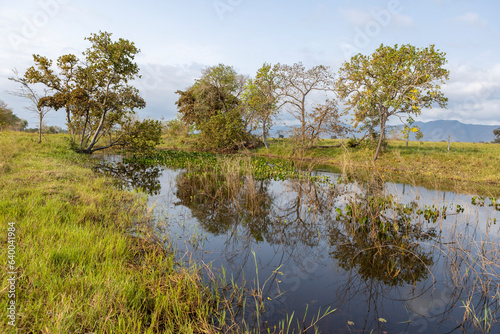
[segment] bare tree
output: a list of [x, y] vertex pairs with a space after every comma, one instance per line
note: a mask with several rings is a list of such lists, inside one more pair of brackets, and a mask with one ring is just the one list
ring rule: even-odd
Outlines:
[[306, 113], [308, 122], [305, 133], [308, 141], [309, 139], [309, 146], [312, 147], [315, 141], [320, 138], [320, 135], [325, 134], [336, 136], [344, 137], [350, 130], [344, 123], [341, 118], [347, 114], [347, 111], [340, 111], [335, 100], [327, 100], [323, 103], [319, 104], [313, 107], [311, 111]]
[[323, 92], [326, 94], [334, 91], [334, 76], [329, 67], [321, 65], [306, 70], [301, 62], [290, 65], [285, 65], [279, 64], [275, 65], [273, 70], [279, 79], [278, 91], [280, 99], [288, 106], [288, 112], [295, 118], [300, 121], [300, 127], [296, 134], [300, 141], [302, 146], [305, 146], [308, 140], [311, 146], [319, 135], [328, 124], [327, 119], [331, 113], [338, 113], [338, 109], [334, 100], [326, 100], [324, 104], [317, 104], [316, 107], [311, 107], [311, 98], [314, 92]]
[[49, 90], [44, 88], [43, 93], [39, 93], [38, 91], [34, 89], [33, 85], [30, 85], [25, 77], [20, 77], [18, 71], [15, 69], [13, 69], [14, 77], [10, 77], [9, 79], [21, 85], [18, 90], [14, 91], [9, 91], [9, 94], [21, 97], [26, 98], [30, 101], [30, 105], [26, 106], [25, 108], [30, 111], [36, 114], [38, 119], [39, 125], [39, 131], [38, 129], [39, 138], [38, 143], [41, 143], [42, 132], [43, 124], [43, 120], [45, 116], [51, 109], [40, 104], [40, 100], [47, 96], [48, 96]]

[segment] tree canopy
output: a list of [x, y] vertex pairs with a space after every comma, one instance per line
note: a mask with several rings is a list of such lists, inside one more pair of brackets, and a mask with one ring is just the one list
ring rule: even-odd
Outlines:
[[72, 54], [64, 55], [57, 59], [57, 70], [53, 68], [53, 61], [45, 57], [38, 55], [33, 56], [35, 64], [26, 71], [24, 77], [28, 83], [40, 83], [45, 85], [50, 92], [48, 96], [40, 99], [39, 106], [49, 107], [57, 110], [61, 108], [65, 109], [68, 128], [73, 137], [73, 144], [77, 150], [81, 152], [90, 153], [117, 145], [137, 147], [139, 141], [144, 149], [160, 142], [161, 122], [151, 120], [139, 121], [135, 115], [135, 110], [145, 108], [145, 102], [136, 88], [129, 83], [138, 77], [139, 69], [134, 59], [139, 50], [134, 43], [124, 39], [112, 42], [110, 33], [101, 32], [86, 38], [92, 45], [83, 52], [83, 61]]
[[200, 143], [204, 148], [219, 149], [247, 142], [250, 137], [250, 130], [246, 127], [251, 123], [246, 117], [245, 110], [241, 108], [241, 96], [246, 80], [244, 76], [240, 75], [230, 66], [220, 64], [204, 70], [201, 77], [190, 87], [184, 91], [177, 91], [179, 98], [176, 103], [182, 121], [189, 125], [194, 125], [196, 130], [200, 131]]
[[247, 80], [242, 98], [244, 108], [246, 108], [246, 114], [256, 128], [261, 127], [261, 137], [266, 148], [269, 148], [266, 138], [268, 131], [272, 124], [272, 117], [278, 113], [278, 111], [283, 104], [279, 103], [278, 88], [278, 79], [275, 72], [270, 64], [265, 64], [257, 71], [256, 78]]
[[20, 118], [14, 114], [12, 110], [4, 101], [0, 100], [0, 130], [6, 129], [19, 130], [24, 130], [28, 123], [26, 120]]
[[376, 126], [380, 126], [380, 136], [374, 158], [376, 160], [385, 136], [386, 123], [390, 116], [397, 116], [404, 121], [403, 116], [420, 115], [422, 108], [431, 108], [436, 102], [442, 109], [446, 107], [447, 99], [441, 91], [440, 85], [448, 79], [449, 71], [443, 67], [446, 62], [445, 53], [437, 51], [433, 44], [425, 48], [417, 48], [411, 45], [397, 45], [393, 47], [381, 45], [370, 57], [360, 54], [353, 56], [350, 61], [343, 64], [339, 71], [339, 77], [336, 83], [336, 89], [340, 97], [345, 99], [345, 104], [348, 109], [353, 110], [353, 122], [355, 126], [367, 120]]
[[493, 134], [494, 134], [496, 138], [494, 140], [495, 143], [500, 143], [500, 128], [496, 128], [498, 129], [493, 130]]

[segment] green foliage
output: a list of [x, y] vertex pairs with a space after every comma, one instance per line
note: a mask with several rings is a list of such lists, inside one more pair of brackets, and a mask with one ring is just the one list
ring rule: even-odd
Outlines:
[[101, 32], [86, 38], [92, 45], [83, 52], [83, 60], [78, 59], [75, 55], [70, 54], [59, 57], [57, 61], [58, 72], [52, 68], [53, 61], [38, 55], [33, 56], [35, 64], [27, 70], [24, 76], [28, 83], [43, 83], [53, 94], [42, 98], [37, 105], [57, 109], [65, 108], [66, 118], [69, 130], [72, 135], [72, 144], [78, 151], [88, 153], [114, 146], [137, 145], [137, 140], [133, 143], [129, 143], [125, 140], [136, 138], [136, 127], [154, 131], [148, 135], [151, 139], [155, 134], [155, 127], [151, 127], [147, 122], [141, 125], [136, 122], [133, 116], [136, 109], [141, 109], [145, 107], [145, 102], [139, 94], [138, 90], [128, 83], [138, 77], [139, 69], [134, 60], [135, 56], [139, 51], [132, 42], [122, 39], [112, 42], [110, 33]]
[[176, 119], [175, 119], [164, 122], [163, 127], [163, 134], [164, 134], [169, 137], [186, 137], [189, 133], [190, 130], [188, 125], [187, 125], [178, 118]]
[[128, 123], [124, 126], [124, 131], [127, 135], [123, 140], [125, 148], [131, 151], [148, 152], [150, 151], [160, 144], [162, 140], [161, 136], [162, 132], [162, 127], [161, 122], [157, 120], [146, 119], [141, 121], [138, 120]]
[[177, 102], [176, 102], [181, 119], [186, 125], [194, 125], [196, 130], [200, 131], [200, 144], [202, 148], [215, 149], [219, 149], [224, 148], [245, 142], [251, 138], [246, 128], [248, 123], [243, 116], [242, 111], [239, 107], [240, 102], [239, 97], [243, 89], [245, 78], [237, 74], [232, 67], [221, 64], [217, 66], [207, 68], [203, 73], [202, 77], [192, 86], [185, 91], [176, 91], [180, 96]]
[[199, 125], [198, 127], [201, 132], [200, 143], [203, 148], [214, 149], [226, 148], [233, 145], [242, 144], [248, 140], [249, 136], [245, 130], [244, 123], [238, 111], [234, 109], [224, 113], [220, 113], [209, 118], [206, 122]]
[[440, 83], [444, 83], [448, 78], [450, 72], [443, 67], [446, 62], [445, 53], [437, 51], [433, 45], [426, 48], [417, 48], [411, 45], [396, 45], [392, 47], [381, 45], [370, 57], [360, 54], [353, 56], [350, 61], [343, 64], [339, 71], [339, 77], [336, 83], [337, 92], [346, 102], [346, 106], [354, 111], [353, 122], [355, 126], [367, 121], [375, 126], [380, 125], [381, 134], [378, 147], [374, 157], [376, 159], [380, 149], [380, 145], [385, 136], [385, 125], [389, 117], [399, 114], [414, 115], [419, 115], [423, 108], [431, 108], [436, 102], [441, 108], [446, 108], [447, 100], [441, 91]]
[[493, 130], [493, 133], [495, 136], [494, 142], [496, 143], [500, 143], [500, 128]]
[[246, 84], [242, 97], [243, 107], [249, 115], [250, 122], [257, 128], [260, 127], [262, 130], [262, 139], [266, 148], [269, 148], [266, 137], [269, 130], [272, 125], [272, 117], [276, 115], [281, 105], [278, 105], [278, 79], [270, 64], [264, 64], [257, 72], [255, 79], [249, 79]]
[[0, 100], [0, 130], [8, 129], [20, 131], [25, 129], [28, 124], [26, 120], [21, 119], [15, 115], [11, 109], [7, 105], [4, 101]]
[[418, 140], [424, 137], [419, 127], [413, 125], [414, 121], [414, 120], [411, 116], [407, 118], [407, 122], [405, 123], [402, 131], [403, 135], [403, 139], [408, 140], [409, 140], [410, 134], [411, 133], [415, 133], [416, 139]]

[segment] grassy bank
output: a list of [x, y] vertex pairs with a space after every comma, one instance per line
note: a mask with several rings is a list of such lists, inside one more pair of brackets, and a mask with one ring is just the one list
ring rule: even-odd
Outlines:
[[[349, 148], [345, 147], [313, 148], [304, 150], [300, 152], [289, 139], [269, 139], [270, 147], [268, 151], [264, 146], [250, 153], [260, 156], [310, 161], [323, 165], [329, 165], [341, 171], [350, 171], [360, 176], [376, 173], [388, 181], [401, 182], [420, 185], [431, 188], [477, 194], [496, 197], [500, 196], [500, 145], [496, 144], [470, 143], [452, 143], [449, 152], [445, 142], [410, 142], [408, 148], [404, 141], [389, 140], [386, 152], [381, 155], [377, 161], [373, 162], [374, 149], [364, 146]], [[194, 142], [192, 138], [184, 138], [177, 140], [170, 138], [166, 138], [162, 148], [172, 148], [187, 149], [192, 148]], [[320, 145], [340, 145], [340, 140], [321, 140]]]
[[[405, 141], [389, 141], [387, 150], [377, 161], [373, 162], [373, 149], [366, 147], [344, 148], [316, 148], [305, 150], [304, 157], [313, 159], [319, 163], [335, 165], [343, 169], [360, 170], [369, 173], [378, 172], [388, 180], [410, 183], [435, 188], [495, 196], [500, 195], [500, 145], [494, 144], [472, 143], [452, 143], [449, 152], [445, 142], [410, 142], [407, 148]], [[289, 142], [275, 140], [269, 150], [261, 147], [255, 154], [276, 156], [293, 157], [294, 153]], [[337, 145], [340, 141], [324, 140], [320, 145]]]
[[[146, 225], [147, 215], [144, 201], [136, 194], [116, 190], [111, 185], [111, 180], [97, 175], [88, 168], [90, 159], [68, 150], [64, 135], [48, 136], [40, 145], [36, 143], [36, 135], [11, 132], [0, 132], [0, 223], [2, 276], [0, 333], [158, 333], [206, 333], [212, 331], [211, 319], [215, 308], [213, 295], [202, 285], [197, 267], [179, 267], [173, 256], [155, 242], [132, 236], [147, 233]], [[15, 327], [10, 326], [6, 304], [15, 300]], [[8, 231], [15, 227], [10, 244], [15, 244], [15, 254], [8, 259]], [[15, 286], [8, 279], [12, 277], [11, 271], [15, 272]], [[15, 260], [14, 268], [9, 268], [8, 260]]]

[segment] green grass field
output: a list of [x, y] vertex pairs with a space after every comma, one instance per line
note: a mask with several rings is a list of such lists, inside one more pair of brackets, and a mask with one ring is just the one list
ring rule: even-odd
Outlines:
[[[88, 167], [91, 163], [89, 158], [70, 151], [64, 135], [48, 135], [41, 145], [36, 143], [36, 135], [14, 132], [0, 132], [0, 224], [2, 271], [1, 302], [3, 306], [0, 327], [0, 333], [203, 333], [210, 332], [215, 300], [212, 292], [202, 285], [198, 270], [195, 265], [179, 265], [172, 254], [152, 241], [131, 235], [148, 234], [146, 204], [138, 194], [116, 190], [109, 179], [97, 175]], [[15, 300], [15, 327], [8, 323], [6, 304]], [[14, 259], [15, 284], [12, 291], [8, 263]], [[15, 254], [8, 255], [8, 234], [11, 226], [11, 244], [15, 245]]]
[[[479, 193], [491, 196], [498, 196], [500, 192], [500, 145], [496, 144], [470, 143], [452, 143], [449, 152], [445, 142], [410, 142], [407, 148], [404, 141], [389, 141], [387, 149], [375, 162], [372, 161], [374, 150], [368, 147], [340, 148], [314, 148], [303, 151], [303, 156], [313, 160], [318, 163], [334, 165], [342, 169], [348, 169], [360, 172], [381, 173], [386, 179], [439, 188], [441, 186], [448, 190], [454, 190], [471, 193]], [[289, 142], [285, 140], [273, 140], [270, 149], [260, 148], [255, 153], [259, 155], [266, 155], [284, 157], [293, 157], [294, 153]], [[320, 145], [333, 145], [341, 142], [337, 140], [323, 140]]]

